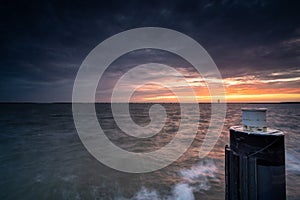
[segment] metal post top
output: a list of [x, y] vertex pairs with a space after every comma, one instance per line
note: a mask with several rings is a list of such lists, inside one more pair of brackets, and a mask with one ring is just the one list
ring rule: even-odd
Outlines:
[[261, 132], [255, 131], [248, 131], [244, 130], [243, 126], [232, 126], [231, 125], [230, 130], [232, 130], [245, 133], [247, 134], [260, 135], [269, 135], [278, 136], [283, 135], [285, 134], [281, 131], [276, 129], [267, 128], [265, 132], [259, 131]]
[[238, 126], [234, 126], [229, 129], [231, 129], [248, 133], [249, 134], [264, 134], [277, 135], [281, 135], [284, 133], [278, 130], [267, 128], [267, 123], [266, 116], [267, 108], [242, 108], [242, 127]]

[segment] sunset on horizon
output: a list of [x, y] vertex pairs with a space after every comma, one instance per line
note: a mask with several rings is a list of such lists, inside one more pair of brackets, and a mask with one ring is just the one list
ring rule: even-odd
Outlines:
[[[274, 72], [267, 71], [258, 73], [259, 72], [248, 73], [243, 76], [239, 76], [224, 78], [223, 82], [226, 93], [226, 103], [267, 103], [300, 102], [300, 89], [298, 86], [300, 79], [300, 70], [296, 69], [294, 70], [290, 70]], [[131, 98], [131, 102], [178, 102], [176, 95], [166, 88], [158, 84], [147, 84], [140, 87]], [[179, 68], [178, 71], [188, 78], [185, 79], [189, 85], [193, 88], [196, 96], [199, 103], [218, 103], [211, 100], [211, 96], [204, 80], [199, 74], [188, 71], [184, 68]], [[142, 77], [135, 77], [142, 79], [150, 79], [155, 80], [159, 83], [161, 83], [173, 81], [175, 86], [181, 89], [182, 91], [181, 95], [185, 96], [184, 91], [184, 86], [173, 77], [170, 73], [168, 78], [165, 77], [160, 79], [157, 72], [150, 72]], [[103, 100], [100, 95], [99, 99], [95, 98], [97, 102], [110, 102]], [[134, 84], [134, 80], [127, 84], [127, 88]], [[186, 95], [186, 102], [189, 103], [189, 97]], [[168, 72], [160, 74], [164, 75]], [[121, 98], [119, 102], [123, 102]]]
[[[265, 68], [252, 66], [246, 67], [236, 66], [237, 70], [230, 66], [227, 67], [217, 66], [222, 76], [222, 81], [226, 94], [225, 98], [227, 103], [261, 103], [300, 102], [300, 69], [295, 67], [285, 68], [278, 67], [278, 64], [274, 63], [272, 67]], [[110, 67], [99, 82], [96, 98], [96, 102], [110, 102], [110, 98], [114, 85], [123, 74], [135, 65], [143, 64], [144, 60], [155, 65], [160, 65], [156, 63], [162, 63], [174, 68], [185, 77], [186, 81], [193, 90], [199, 103], [216, 103], [212, 98], [204, 78], [195, 70], [191, 64], [179, 57], [169, 53], [152, 49], [145, 49], [131, 52], [122, 56], [112, 63]], [[136, 80], [146, 80], [144, 85], [139, 87], [132, 97], [130, 102], [177, 102], [178, 100], [175, 94], [161, 85], [165, 83], [169, 83], [180, 90], [182, 96], [186, 96], [186, 102], [189, 102], [189, 97], [185, 95], [185, 87], [182, 81], [176, 75], [166, 71], [155, 71], [150, 68], [143, 74], [133, 75], [132, 79], [123, 86], [122, 90], [126, 91], [126, 88], [131, 88], [136, 84]], [[261, 66], [264, 64], [258, 64], [254, 61], [255, 65]], [[153, 83], [147, 83], [147, 80], [151, 80]], [[123, 102], [123, 99], [119, 99], [119, 102]]]

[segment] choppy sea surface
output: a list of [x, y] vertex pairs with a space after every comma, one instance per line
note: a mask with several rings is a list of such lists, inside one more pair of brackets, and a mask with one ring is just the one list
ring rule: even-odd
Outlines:
[[[29, 199], [84, 199], [151, 200], [160, 199], [167, 200], [224, 199], [225, 184], [224, 179], [224, 147], [229, 141], [229, 126], [241, 125], [241, 107], [264, 107], [268, 108], [267, 116], [268, 126], [285, 132], [286, 158], [286, 169], [287, 195], [288, 199], [300, 199], [300, 104], [228, 104], [225, 125], [221, 134], [212, 151], [205, 158], [200, 159], [198, 155], [201, 144], [205, 136], [210, 120], [210, 104], [199, 104], [200, 110], [200, 119], [197, 135], [189, 149], [176, 161], [163, 169], [148, 173], [136, 174], [120, 172], [104, 165], [91, 156], [80, 141], [73, 120], [71, 104], [0, 104], [0, 199], [6, 200]], [[134, 139], [125, 135], [117, 126], [110, 111], [110, 104], [97, 104], [96, 107], [98, 120], [108, 138], [115, 144], [128, 151], [139, 152], [153, 151], [160, 148], [170, 142], [178, 130], [180, 115], [179, 104], [163, 104], [166, 110], [168, 118], [164, 127], [157, 135], [146, 139]], [[149, 123], [149, 109], [152, 104], [130, 104], [130, 112], [133, 119], [137, 124], [144, 125]]]

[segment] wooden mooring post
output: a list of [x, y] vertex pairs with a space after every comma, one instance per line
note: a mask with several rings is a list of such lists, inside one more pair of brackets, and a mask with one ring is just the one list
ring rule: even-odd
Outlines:
[[225, 148], [225, 169], [226, 189], [225, 200], [286, 200], [286, 195], [285, 161], [285, 156], [284, 133], [278, 130], [267, 128], [266, 121], [266, 113], [267, 109], [263, 108], [250, 109], [245, 107], [242, 111], [242, 122], [243, 126], [234, 126], [230, 128], [230, 146], [226, 145]]

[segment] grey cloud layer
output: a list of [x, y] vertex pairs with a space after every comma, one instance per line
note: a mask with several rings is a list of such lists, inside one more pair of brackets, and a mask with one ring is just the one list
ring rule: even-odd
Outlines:
[[[272, 73], [284, 71], [288, 72], [299, 69], [300, 57], [300, 13], [300, 4], [296, 2], [279, 1], [204, 1], [113, 1], [106, 3], [99, 1], [78, 1], [47, 1], [1, 2], [0, 51], [1, 55], [0, 66], [0, 101], [70, 101], [72, 85], [77, 71], [82, 61], [91, 49], [107, 38], [119, 32], [138, 27], [149, 26], [156, 26], [174, 29], [190, 36], [203, 45], [213, 58], [220, 70], [224, 78], [238, 77], [253, 73], [263, 79], [273, 79]], [[136, 55], [132, 55], [125, 64], [111, 68], [111, 77], [117, 77], [133, 65], [149, 58], [143, 53], [136, 52]], [[169, 58], [168, 63], [178, 68], [187, 66]], [[164, 63], [168, 55], [161, 54], [156, 56], [156, 61]], [[286, 73], [285, 78], [299, 77], [299, 73]], [[103, 88], [110, 88], [114, 81], [105, 81]]]

